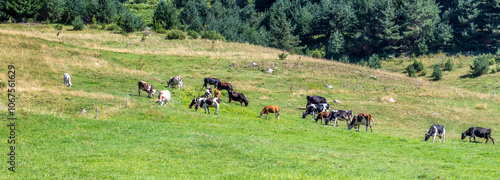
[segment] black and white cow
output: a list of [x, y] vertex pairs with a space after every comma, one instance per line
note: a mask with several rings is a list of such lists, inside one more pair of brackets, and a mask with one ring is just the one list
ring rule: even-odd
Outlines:
[[302, 118], [305, 119], [308, 114], [312, 114], [313, 121], [314, 121], [315, 115], [315, 113], [317, 113], [325, 111], [329, 111], [330, 107], [330, 105], [326, 103], [320, 103], [318, 104], [310, 104], [307, 108], [305, 112], [303, 114]]
[[201, 100], [205, 100], [207, 98], [194, 98], [189, 106], [189, 108], [192, 108], [192, 106], [198, 104]]
[[328, 125], [328, 122], [334, 119], [334, 127], [337, 126], [338, 126], [337, 119], [340, 118], [339, 120], [344, 120], [348, 123], [345, 125], [348, 125], [351, 119], [352, 115], [352, 111], [350, 110], [332, 110], [329, 115], [325, 120], [325, 124]]
[[219, 108], [221, 101], [221, 99], [216, 97], [212, 98], [208, 98], [201, 100], [200, 101], [200, 102], [196, 104], [195, 108], [196, 112], [201, 106], [205, 111], [206, 114], [208, 110], [208, 114], [210, 114], [209, 109], [209, 107], [215, 107], [215, 109], [216, 109], [214, 114], [217, 114], [217, 116], [219, 112]]
[[438, 136], [439, 136], [440, 140], [439, 139], [440, 143], [442, 138], [444, 144], [445, 138], [445, 127], [442, 125], [435, 124], [431, 126], [427, 134], [425, 134], [425, 141], [427, 141], [432, 135], [433, 137], [433, 142], [435, 142], [435, 137]]
[[210, 98], [212, 95], [212, 87], [208, 86], [208, 87], [205, 92], [205, 93], [202, 97], [206, 98]]
[[462, 136], [461, 138], [462, 140], [466, 138], [466, 136], [470, 136], [469, 138], [469, 142], [471, 142], [471, 138], [474, 138], [475, 143], [476, 141], [476, 136], [481, 138], [485, 138], [486, 140], [485, 144], [486, 143], [488, 142], [488, 139], [492, 139], [491, 140], [495, 145], [494, 140], [491, 136], [491, 129], [484, 128], [480, 127], [470, 127], [467, 131], [463, 132], [462, 131]]
[[324, 97], [318, 96], [312, 96], [308, 95], [307, 97], [306, 95], [307, 102], [306, 107], [307, 107], [311, 104], [327, 103], [326, 99]]
[[209, 85], [214, 85], [215, 87], [216, 88], [217, 88], [220, 81], [219, 79], [214, 78], [210, 78], [206, 77], [208, 78], [204, 78], [204, 83], [203, 87], [205, 87], [205, 88]]

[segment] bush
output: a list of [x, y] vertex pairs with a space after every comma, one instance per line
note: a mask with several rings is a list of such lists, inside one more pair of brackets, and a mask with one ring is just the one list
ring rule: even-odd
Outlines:
[[186, 36], [183, 31], [175, 29], [174, 30], [170, 30], [167, 34], [166, 39], [169, 40], [178, 39], [183, 40], [187, 37]]
[[144, 22], [141, 17], [135, 15], [129, 12], [126, 13], [121, 17], [122, 23], [120, 23], [120, 26], [123, 31], [127, 33], [139, 30], [143, 28], [144, 26]]
[[198, 39], [199, 35], [196, 31], [192, 30], [190, 30], [189, 29], [188, 34], [191, 38], [192, 39]]
[[118, 30], [120, 28], [117, 24], [113, 23], [106, 25], [106, 29], [105, 27], [106, 30], [111, 31]]
[[319, 49], [315, 49], [313, 50], [308, 52], [308, 55], [315, 58], [322, 58], [324, 57], [324, 53]]
[[59, 24], [57, 24], [53, 26], [56, 30], [62, 30], [63, 29], [63, 25]]
[[381, 68], [381, 62], [379, 56], [376, 54], [375, 54], [370, 57], [369, 58], [368, 62], [368, 66], [375, 69]]
[[488, 73], [489, 69], [489, 60], [487, 56], [486, 55], [483, 55], [479, 56], [473, 60], [473, 65], [470, 66], [471, 72], [470, 70], [471, 75], [476, 76], [480, 76], [480, 75]]
[[202, 34], [202, 38], [215, 40], [219, 40], [226, 41], [226, 38], [220, 34], [219, 35], [216, 31], [210, 30], [212, 31], [204, 31]]
[[284, 53], [282, 53], [278, 55], [280, 60], [283, 60], [287, 58], [288, 54]]
[[442, 73], [441, 69], [439, 65], [435, 65], [433, 69], [432, 78], [433, 76], [434, 80], [440, 80], [442, 77]]
[[80, 18], [79, 16], [75, 18], [71, 23], [73, 25], [73, 29], [76, 30], [83, 30], [85, 26], [85, 25], [82, 19], [81, 20], [81, 16]]
[[339, 58], [341, 59], [338, 59], [339, 62], [346, 63], [346, 64], [349, 63], [349, 56], [345, 55], [344, 55]]
[[427, 72], [425, 68], [424, 70], [422, 70], [419, 76], [426, 76], [427, 74]]
[[416, 72], [417, 72], [413, 66], [408, 66], [407, 69], [408, 75], [411, 77], [416, 77]]
[[453, 69], [454, 64], [452, 63], [450, 59], [449, 58], [445, 64], [445, 66], [444, 70], [447, 71], [452, 71]]

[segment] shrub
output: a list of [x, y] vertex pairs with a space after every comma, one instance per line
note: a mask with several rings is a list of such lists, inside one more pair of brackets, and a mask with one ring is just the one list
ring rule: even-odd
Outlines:
[[202, 38], [215, 40], [219, 40], [226, 41], [226, 38], [220, 34], [219, 35], [216, 31], [210, 30], [212, 31], [204, 31], [202, 34]]
[[190, 30], [189, 29], [188, 34], [191, 38], [192, 39], [198, 39], [199, 35], [196, 31], [192, 30]]
[[434, 80], [440, 80], [442, 77], [442, 73], [441, 69], [439, 65], [435, 65], [433, 69], [432, 78], [433, 76]]
[[368, 66], [375, 69], [381, 68], [381, 62], [379, 56], [376, 54], [375, 54], [370, 57], [369, 58], [368, 62]]
[[53, 26], [56, 30], [62, 30], [63, 29], [63, 25], [59, 24], [57, 24]]
[[324, 57], [324, 53], [319, 49], [315, 49], [313, 50], [308, 52], [308, 55], [315, 58], [322, 58]]
[[414, 67], [412, 66], [408, 66], [407, 69], [408, 75], [411, 77], [416, 77], [416, 71]]
[[122, 23], [120, 23], [120, 26], [123, 31], [127, 33], [139, 30], [144, 27], [144, 22], [141, 17], [140, 17], [129, 12], [127, 12], [121, 17]]
[[187, 37], [186, 36], [184, 32], [180, 30], [174, 29], [175, 30], [170, 30], [167, 34], [166, 39], [169, 40], [178, 39], [183, 40]]
[[283, 60], [287, 58], [288, 54], [284, 53], [282, 53], [278, 55], [280, 60]]
[[349, 56], [348, 55], [344, 55], [339, 58], [341, 59], [338, 59], [339, 62], [346, 63], [346, 64], [349, 63]]
[[106, 30], [111, 31], [118, 30], [120, 28], [117, 24], [113, 23], [106, 25], [106, 29], [105, 27]]
[[445, 66], [444, 70], [447, 71], [452, 71], [453, 69], [454, 64], [452, 63], [450, 59], [449, 58], [445, 64]]
[[85, 26], [85, 25], [82, 19], [81, 20], [81, 16], [80, 18], [79, 16], [75, 18], [71, 23], [73, 25], [73, 29], [76, 30], [83, 30]]
[[427, 74], [427, 70], [425, 69], [423, 70], [422, 70], [419, 76], [426, 76]]
[[473, 65], [470, 66], [471, 72], [470, 70], [471, 75], [476, 76], [480, 76], [480, 75], [488, 73], [489, 69], [489, 61], [487, 56], [486, 55], [482, 55], [477, 57], [473, 60]]

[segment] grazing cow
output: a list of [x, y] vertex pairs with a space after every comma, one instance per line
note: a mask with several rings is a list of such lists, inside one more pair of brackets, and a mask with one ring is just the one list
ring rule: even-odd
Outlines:
[[202, 97], [206, 98], [210, 98], [212, 94], [212, 89], [209, 85], [208, 88], [207, 88], [205, 93]]
[[325, 111], [329, 111], [330, 107], [330, 105], [326, 103], [320, 103], [318, 104], [312, 104], [308, 105], [307, 109], [306, 110], [303, 114], [302, 118], [305, 119], [308, 114], [312, 114], [313, 117], [312, 118], [314, 121], [315, 113], [317, 113]]
[[237, 93], [237, 92], [233, 90], [229, 90], [228, 92], [229, 96], [229, 102], [231, 102], [231, 100], [238, 101], [240, 102], [240, 105], [242, 105], [242, 103], [245, 103], [245, 106], [248, 106], [249, 101], [246, 98], [243, 93]]
[[72, 86], [71, 79], [70, 75], [67, 73], [66, 73], [63, 75], [64, 79], [64, 85], [70, 87]]
[[481, 138], [485, 138], [486, 140], [485, 144], [486, 143], [488, 142], [488, 139], [492, 139], [491, 140], [495, 145], [494, 140], [491, 136], [491, 129], [484, 128], [480, 127], [470, 127], [467, 131], [463, 132], [462, 133], [461, 141], [462, 140], [466, 138], [466, 136], [470, 136], [469, 138], [469, 142], [471, 142], [471, 138], [474, 138], [474, 142], [476, 142], [476, 136]]
[[445, 127], [442, 125], [435, 124], [431, 126], [427, 134], [425, 134], [425, 141], [427, 141], [432, 135], [433, 137], [433, 144], [435, 141], [435, 137], [438, 136], [439, 136], [440, 140], [439, 141], [440, 143], [442, 138], [444, 144], [445, 138]]
[[178, 88], [181, 89], [182, 87], [183, 82], [183, 78], [180, 76], [173, 76], [175, 77], [171, 77], [167, 83], [167, 87], [171, 87], [169, 86], [173, 87], [173, 85], [178, 85]]
[[329, 115], [325, 120], [325, 124], [328, 125], [328, 122], [334, 119], [334, 127], [337, 126], [338, 126], [337, 119], [340, 118], [339, 120], [344, 120], [346, 121], [346, 125], [348, 125], [351, 119], [352, 115], [352, 111], [348, 110], [332, 110]]
[[208, 110], [208, 114], [210, 114], [209, 109], [209, 107], [215, 107], [217, 112], [213, 113], [218, 115], [219, 111], [219, 106], [221, 102], [221, 99], [216, 97], [213, 98], [208, 98], [200, 100], [201, 101], [197, 104], [196, 104], [195, 108], [196, 112], [200, 107], [203, 107], [205, 111], [206, 114]]
[[139, 97], [141, 96], [140, 94], [141, 90], [143, 90], [147, 92], [148, 93], [148, 97], [149, 97], [153, 96], [156, 92], [156, 91], [153, 86], [154, 85], [148, 84], [149, 83], [143, 81], [139, 81], [138, 83], [139, 93]]
[[317, 122], [320, 118], [321, 120], [321, 124], [323, 124], [323, 120], [324, 118], [326, 123], [326, 119], [329, 115], [329, 112], [328, 111], [324, 111], [317, 114], [319, 115], [315, 118], [315, 122]]
[[222, 98], [221, 97], [221, 92], [219, 90], [215, 89], [214, 92], [214, 97]]
[[198, 104], [201, 100], [205, 100], [207, 98], [194, 98], [189, 106], [189, 108], [192, 108], [192, 106]]
[[207, 87], [207, 85], [214, 85], [217, 89], [217, 84], [221, 81], [215, 78], [210, 78], [206, 77], [208, 78], [204, 78], [204, 83], [203, 87]]
[[158, 97], [158, 101], [157, 101], [161, 107], [164, 103], [166, 107], [166, 102], [164, 101], [167, 101], [171, 107], [171, 93], [167, 90], [162, 90], [164, 91], [160, 91]]
[[310, 105], [311, 104], [327, 103], [325, 98], [320, 96], [307, 96], [306, 99], [307, 99], [307, 103], [306, 107]]
[[260, 117], [259, 115], [260, 118], [263, 114], [267, 114], [267, 120], [269, 117], [269, 113], [275, 113], [275, 119], [277, 118], [279, 120], [280, 111], [280, 107], [278, 106], [273, 105], [269, 105], [265, 107], [264, 108], [260, 113]]
[[229, 92], [229, 90], [233, 90], [232, 85], [229, 83], [222, 82], [218, 82], [217, 86], [215, 87], [219, 90], [223, 90], [223, 89]]
[[371, 132], [373, 132], [372, 129], [372, 124], [373, 120], [371, 115], [369, 114], [360, 113], [356, 115], [355, 115], [352, 120], [350, 124], [348, 126], [348, 130], [350, 130], [354, 127], [357, 126], [359, 133], [359, 126], [361, 125], [365, 125], [366, 127], [366, 133], [369, 125], [370, 127]]

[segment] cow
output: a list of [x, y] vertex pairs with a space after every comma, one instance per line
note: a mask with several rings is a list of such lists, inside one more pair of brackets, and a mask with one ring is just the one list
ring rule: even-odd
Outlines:
[[260, 112], [260, 116], [259, 116], [260, 118], [263, 114], [267, 114], [267, 120], [269, 117], [269, 113], [275, 113], [275, 119], [277, 118], [279, 120], [280, 111], [280, 107], [279, 106], [271, 105], [267, 105], [269, 106], [265, 106], [263, 110]]
[[319, 113], [318, 114], [316, 118], [315, 117], [315, 122], [317, 122], [320, 118], [321, 120], [321, 124], [323, 124], [323, 120], [324, 118], [326, 123], [326, 118], [329, 116], [329, 112], [328, 111], [324, 111]]
[[357, 126], [359, 133], [359, 126], [361, 125], [365, 125], [366, 127], [366, 133], [369, 125], [370, 127], [371, 132], [373, 132], [372, 129], [372, 125], [373, 119], [371, 115], [369, 114], [360, 113], [356, 115], [355, 115], [352, 120], [348, 126], [348, 130], [350, 130], [354, 127]]
[[445, 138], [445, 127], [442, 125], [435, 124], [431, 126], [427, 134], [425, 134], [425, 141], [427, 141], [432, 135], [433, 137], [433, 144], [435, 141], [435, 137], [438, 136], [439, 136], [440, 140], [439, 141], [440, 143], [442, 138], [444, 144]]
[[192, 107], [192, 106], [198, 104], [201, 100], [205, 100], [207, 98], [194, 98], [189, 106], [190, 110]]
[[222, 98], [221, 97], [222, 95], [220, 91], [216, 89], [214, 91], [214, 97]]
[[347, 125], [349, 124], [352, 116], [352, 111], [350, 110], [332, 110], [329, 115], [325, 120], [325, 124], [328, 125], [328, 122], [334, 119], [334, 127], [337, 126], [338, 126], [337, 119], [341, 120], [345, 120]]
[[208, 86], [208, 88], [207, 88], [205, 93], [202, 97], [206, 98], [210, 98], [212, 94], [212, 87]]
[[307, 103], [306, 108], [311, 104], [327, 103], [326, 99], [324, 97], [318, 96], [312, 96], [308, 95], [307, 97], [306, 95]]
[[161, 92], [160, 90], [158, 97], [158, 101], [157, 101], [161, 107], [164, 103], [165, 105], [166, 107], [166, 102], [164, 101], [167, 101], [171, 107], [172, 103], [171, 105], [171, 93], [167, 90], [162, 90]]
[[139, 93], [139, 97], [141, 96], [140, 94], [141, 90], [143, 90], [147, 92], [148, 93], [148, 97], [149, 97], [153, 96], [156, 92], [156, 91], [153, 86], [152, 84], [148, 84], [147, 82], [143, 81], [139, 81], [138, 83]]
[[222, 82], [218, 82], [217, 86], [215, 87], [219, 90], [225, 90], [229, 92], [229, 90], [233, 90], [233, 88], [231, 84], [229, 83]]
[[238, 101], [239, 101], [241, 106], [242, 106], [242, 103], [245, 103], [245, 106], [248, 106], [249, 101], [248, 101], [243, 93], [237, 93], [237, 92], [233, 90], [229, 90], [228, 92], [229, 96], [229, 102], [233, 101], [231, 100]]
[[196, 104], [195, 108], [196, 112], [200, 107], [203, 107], [205, 111], [206, 114], [208, 110], [208, 114], [210, 114], [209, 109], [209, 107], [215, 107], [217, 112], [213, 113], [218, 115], [219, 111], [219, 106], [221, 102], [221, 99], [216, 97], [213, 98], [208, 98], [200, 100], [201, 101], [197, 104]]
[[462, 135], [461, 140], [463, 140], [467, 137], [465, 136], [470, 136], [469, 138], [469, 142], [471, 142], [471, 138], [474, 138], [474, 142], [476, 142], [476, 136], [481, 138], [485, 138], [486, 140], [485, 144], [486, 143], [488, 142], [488, 139], [492, 139], [491, 140], [495, 145], [494, 140], [491, 136], [491, 129], [484, 128], [480, 127], [470, 127], [467, 131], [463, 132], [462, 131]]
[[64, 79], [64, 85], [70, 87], [72, 86], [71, 79], [70, 75], [68, 73], [64, 73], [63, 77]]
[[217, 85], [220, 81], [220, 80], [215, 78], [211, 78], [207, 77], [208, 78], [204, 78], [204, 83], [203, 87], [205, 87], [206, 89], [207, 85], [214, 85], [217, 89]]
[[178, 85], [178, 88], [181, 89], [182, 87], [183, 82], [183, 78], [180, 76], [173, 76], [175, 77], [171, 77], [167, 83], [167, 87], [173, 87], [173, 85]]
[[312, 116], [313, 121], [315, 116], [316, 111], [317, 113], [325, 111], [329, 111], [330, 107], [330, 105], [326, 103], [321, 103], [317, 104], [312, 104], [308, 105], [308, 106], [303, 114], [302, 118], [305, 119], [308, 114], [312, 114], [313, 118]]

